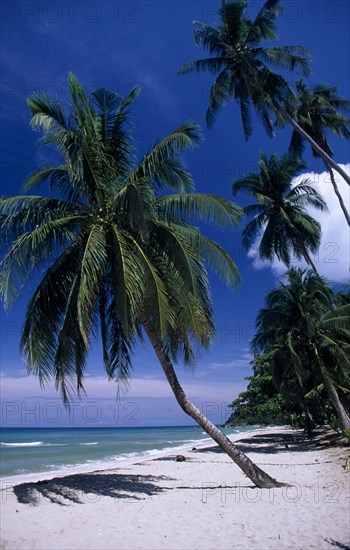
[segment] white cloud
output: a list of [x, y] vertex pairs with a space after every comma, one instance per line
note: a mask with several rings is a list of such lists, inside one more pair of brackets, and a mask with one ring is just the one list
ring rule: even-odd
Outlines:
[[244, 353], [240, 358], [234, 359], [228, 362], [212, 362], [208, 364], [208, 369], [217, 371], [220, 370], [225, 370], [225, 371], [233, 369], [242, 368], [246, 368], [250, 366], [250, 362], [252, 359], [251, 353]]
[[[150, 380], [138, 379], [131, 380], [130, 391], [116, 401], [116, 385], [103, 378], [87, 377], [85, 383], [87, 394], [81, 401], [75, 400], [70, 409], [65, 409], [60, 396], [56, 391], [53, 383], [48, 383], [44, 390], [40, 390], [38, 379], [33, 376], [16, 378], [1, 377], [1, 395], [2, 399], [1, 420], [2, 426], [61, 425], [107, 425], [131, 427], [135, 425], [171, 425], [193, 423], [179, 407], [166, 380], [154, 379]], [[194, 403], [212, 422], [220, 424], [226, 421], [231, 411], [227, 406], [246, 386], [246, 382], [220, 383], [214, 382], [209, 385], [200, 383], [196, 380], [187, 381], [182, 385], [186, 393]]]
[[[53, 382], [49, 382], [43, 389], [40, 388], [38, 379], [33, 376], [28, 376], [16, 378], [5, 376], [1, 378], [1, 391], [2, 399], [12, 400], [19, 399], [23, 400], [33, 398], [51, 400], [61, 398], [55, 389]], [[172, 397], [173, 395], [167, 380], [155, 379], [146, 379], [136, 378], [131, 380], [128, 391], [123, 391], [121, 386], [121, 396], [131, 399], [160, 399]], [[88, 399], [95, 399], [99, 400], [108, 399], [115, 399], [117, 392], [117, 386], [114, 382], [109, 382], [105, 377], [86, 377], [84, 384], [85, 389]], [[227, 394], [227, 384], [218, 382], [211, 385], [199, 383], [195, 380], [192, 381], [187, 378], [183, 385], [185, 392], [192, 398], [206, 398], [210, 396], [219, 398]], [[232, 395], [232, 387], [229, 387], [229, 394]]]
[[[322, 237], [318, 254], [314, 259], [317, 268], [320, 274], [329, 280], [335, 282], [346, 282], [349, 278], [350, 248], [350, 241], [349, 228], [334, 191], [328, 173], [325, 171], [321, 173], [310, 172], [304, 173], [293, 181], [295, 185], [303, 179], [309, 179], [314, 185], [324, 199], [328, 206], [328, 212], [321, 212], [313, 208], [308, 209], [309, 213], [320, 222], [322, 230]], [[248, 256], [253, 259], [253, 264], [256, 269], [270, 268], [277, 277], [283, 276], [288, 269], [276, 259], [272, 263], [260, 259], [257, 254], [257, 251], [261, 237], [260, 235], [254, 244], [253, 248], [249, 251]], [[350, 190], [348, 185], [338, 173], [334, 172], [336, 182], [346, 207], [349, 209], [350, 199]], [[350, 164], [343, 165], [339, 165], [350, 175]], [[305, 261], [295, 261], [293, 265], [307, 266]]]

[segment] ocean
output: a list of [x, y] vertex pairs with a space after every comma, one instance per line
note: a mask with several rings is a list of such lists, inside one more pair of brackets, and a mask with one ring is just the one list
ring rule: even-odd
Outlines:
[[[131, 458], [135, 460], [169, 452], [179, 452], [184, 448], [207, 443], [214, 443], [200, 427], [196, 426], [181, 427], [85, 428], [2, 428], [1, 433], [0, 449], [1, 453], [1, 468], [0, 473], [2, 478], [62, 470], [83, 466], [91, 466], [96, 469], [100, 464], [110, 463], [110, 467], [121, 461]], [[241, 431], [251, 430], [251, 427], [238, 429], [230, 428], [223, 429], [224, 433], [228, 436]]]

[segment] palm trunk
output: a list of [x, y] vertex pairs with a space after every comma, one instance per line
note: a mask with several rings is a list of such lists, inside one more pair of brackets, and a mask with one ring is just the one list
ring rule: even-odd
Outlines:
[[340, 193], [337, 185], [335, 180], [333, 172], [330, 166], [325, 162], [324, 163], [329, 173], [333, 187], [335, 194], [337, 195], [340, 206], [344, 214], [346, 220], [350, 228], [350, 217], [348, 212], [346, 208], [342, 197]]
[[149, 322], [142, 318], [142, 324], [158, 358], [170, 386], [176, 399], [183, 411], [195, 420], [206, 432], [228, 455], [257, 487], [262, 488], [282, 487], [284, 484], [278, 482], [266, 473], [255, 464], [228, 439], [215, 425], [211, 423], [191, 401], [187, 397], [179, 382], [171, 362], [160, 339], [152, 329]]
[[279, 110], [281, 111], [283, 115], [297, 132], [309, 143], [314, 150], [318, 153], [325, 163], [332, 167], [335, 171], [339, 173], [347, 183], [350, 187], [350, 176], [329, 156], [303, 129], [287, 111], [285, 107], [279, 106]]
[[333, 402], [338, 415], [342, 430], [346, 429], [350, 429], [350, 419], [344, 407], [339, 398], [338, 393], [331, 379], [327, 375], [324, 378], [325, 387]]
[[319, 274], [316, 267], [307, 250], [303, 242], [300, 242], [301, 249], [303, 254], [304, 258], [308, 265], [310, 265], [315, 273], [315, 274], [319, 276]]
[[342, 430], [346, 429], [350, 429], [350, 419], [344, 407], [339, 398], [338, 392], [335, 387], [325, 368], [322, 360], [319, 354], [316, 346], [314, 345], [314, 349], [323, 378], [325, 388], [329, 396], [332, 401], [337, 412], [338, 418], [340, 422]]

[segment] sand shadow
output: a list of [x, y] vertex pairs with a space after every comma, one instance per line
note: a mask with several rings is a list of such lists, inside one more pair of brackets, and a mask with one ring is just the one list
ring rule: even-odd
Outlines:
[[350, 546], [341, 542], [335, 540], [331, 538], [332, 539], [323, 539], [332, 546], [338, 548], [342, 550], [350, 550]]
[[256, 453], [279, 454], [285, 452], [304, 452], [314, 450], [316, 449], [316, 442], [303, 433], [287, 434], [273, 434], [257, 435], [250, 438], [244, 438], [239, 441], [238, 447], [243, 453], [252, 452]]
[[[315, 432], [313, 436], [309, 436], [303, 431], [296, 431], [288, 434], [278, 433], [258, 434], [251, 437], [244, 438], [235, 443], [238, 449], [245, 453], [251, 452], [265, 454], [274, 454], [288, 452], [305, 452], [337, 445], [341, 444], [341, 435], [336, 433], [330, 433], [329, 430], [320, 429]], [[199, 449], [199, 453], [208, 451], [218, 453], [223, 453], [222, 449], [217, 446], [213, 446]]]
[[173, 479], [165, 476], [139, 475], [131, 475], [97, 472], [74, 474], [36, 482], [23, 483], [13, 487], [13, 491], [19, 503], [33, 505], [38, 505], [41, 499], [45, 498], [52, 502], [63, 506], [74, 503], [80, 504], [97, 502], [102, 497], [109, 497], [115, 499], [123, 498], [132, 501], [144, 499], [148, 496], [157, 494], [167, 489], [160, 486], [161, 482]]
[[[241, 439], [235, 443], [235, 446], [243, 452], [247, 453], [251, 452], [272, 454], [284, 452], [297, 451], [305, 451], [309, 447], [315, 450], [315, 443], [307, 439], [307, 437], [293, 434], [279, 434], [271, 433], [267, 435], [257, 435], [247, 438]], [[219, 446], [213, 446], [199, 449], [199, 452], [209, 452], [220, 453], [224, 452]]]

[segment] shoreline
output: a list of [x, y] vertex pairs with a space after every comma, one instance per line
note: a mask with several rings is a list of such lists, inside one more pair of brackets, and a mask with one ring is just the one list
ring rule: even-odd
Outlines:
[[[0, 477], [0, 490], [2, 490], [4, 485], [8, 487], [30, 482], [34, 483], [43, 480], [49, 480], [56, 477], [63, 477], [69, 475], [73, 475], [76, 473], [92, 473], [96, 471], [106, 470], [113, 470], [117, 468], [129, 467], [134, 464], [160, 458], [175, 453], [179, 454], [191, 451], [193, 446], [198, 449], [208, 447], [208, 445], [215, 446], [217, 445], [209, 436], [196, 440], [191, 440], [191, 442], [172, 447], [168, 447], [158, 451], [145, 451], [134, 456], [127, 457], [122, 455], [118, 458], [107, 460], [96, 461], [95, 463], [87, 462], [83, 464], [74, 465], [50, 470]], [[229, 436], [230, 440], [234, 442], [241, 438], [244, 434], [258, 433], [264, 431], [275, 430], [277, 427], [270, 426], [262, 427], [243, 430]], [[232, 427], [228, 428], [233, 430], [238, 428]]]
[[283, 488], [257, 489], [234, 463], [217, 446], [210, 444], [181, 452], [187, 459], [183, 462], [175, 462], [176, 451], [139, 461], [131, 461], [127, 464], [116, 464], [114, 468], [76, 472], [34, 482], [21, 483], [2, 489], [2, 528], [1, 549], [6, 550], [64, 550], [96, 550], [165, 550], [238, 549], [275, 550], [348, 549], [350, 528], [349, 510], [350, 504], [350, 468], [348, 447], [338, 446], [336, 436], [328, 431], [319, 431], [311, 441], [299, 429], [271, 428], [236, 434], [235, 440], [242, 451], [246, 452], [251, 459], [276, 479], [289, 485]]

